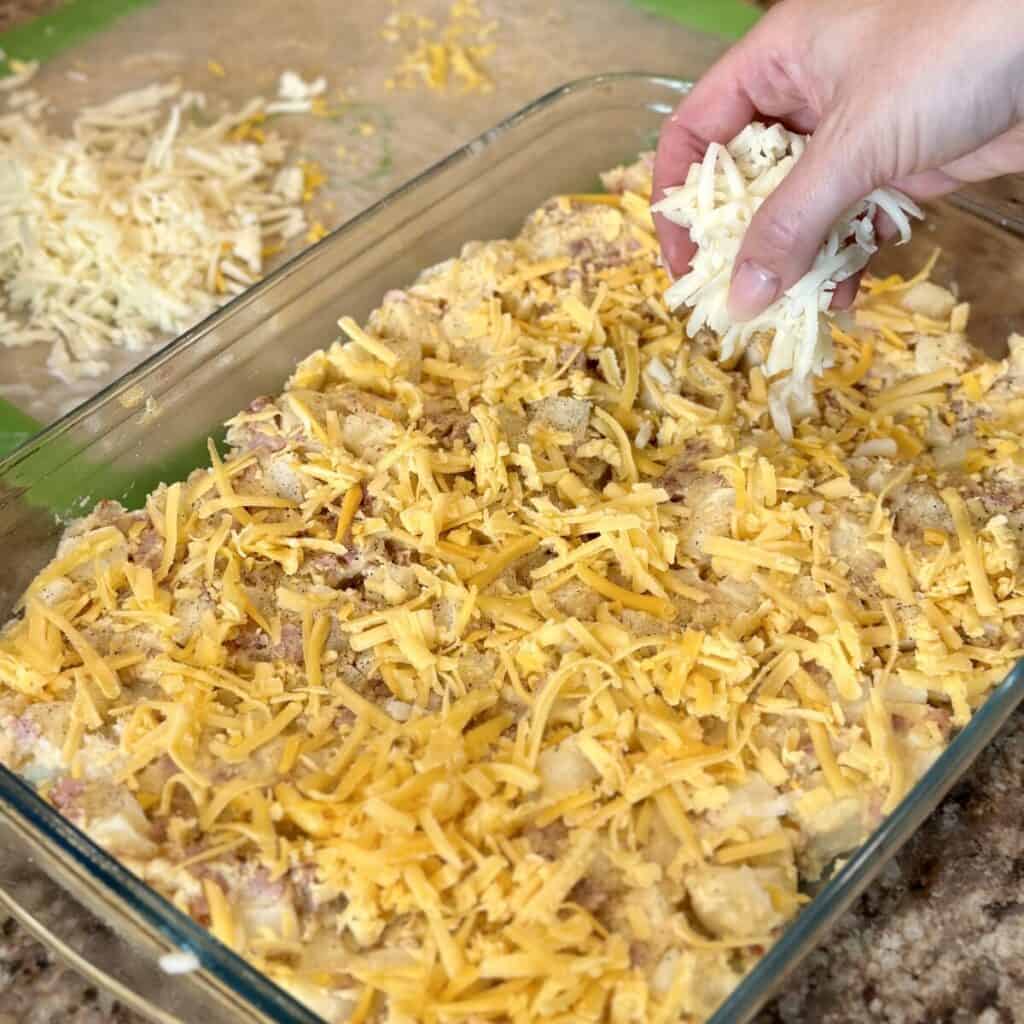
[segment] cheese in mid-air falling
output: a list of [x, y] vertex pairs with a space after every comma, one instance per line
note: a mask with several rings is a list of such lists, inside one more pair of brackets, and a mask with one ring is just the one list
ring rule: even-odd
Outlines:
[[697, 250], [688, 273], [672, 284], [665, 294], [671, 308], [692, 307], [687, 328], [691, 336], [706, 327], [722, 339], [721, 359], [728, 363], [744, 352], [756, 333], [771, 335], [770, 345], [762, 366], [767, 377], [783, 376], [770, 387], [773, 422], [784, 438], [792, 437], [792, 417], [806, 414], [813, 403], [812, 379], [832, 364], [831, 337], [821, 318], [831, 302], [836, 285], [861, 271], [878, 247], [874, 221], [879, 210], [891, 217], [903, 244], [910, 239], [910, 217], [922, 217], [920, 209], [907, 197], [892, 189], [878, 189], [846, 211], [833, 226], [811, 269], [760, 315], [744, 323], [733, 323], [726, 306], [734, 265], [746, 231], [761, 204], [776, 189], [805, 150], [807, 139], [780, 126], [752, 123], [726, 145], [711, 143], [702, 162], [690, 167], [685, 185], [669, 188], [652, 209], [689, 231]]
[[805, 902], [799, 884], [858, 843], [892, 810], [1023, 652], [1024, 339], [1011, 339], [1011, 358], [990, 365], [967, 345], [968, 309], [926, 277], [865, 278], [847, 332], [832, 323], [835, 363], [813, 384], [831, 397], [784, 442], [773, 429], [763, 367], [721, 367], [709, 332], [691, 338], [661, 300], [667, 285], [649, 211], [648, 162], [608, 174], [608, 193], [559, 195], [531, 214], [516, 239], [476, 243], [385, 298], [364, 323], [343, 315], [337, 342], [303, 360], [279, 396], [258, 399], [228, 423], [226, 453], [209, 443], [209, 465], [155, 492], [134, 512], [108, 502], [71, 527], [0, 636], [0, 758], [147, 882], [328, 1021], [697, 1023], [708, 1018]]
[[[155, 339], [181, 332], [264, 275], [268, 258], [307, 232], [308, 170], [290, 158], [286, 142], [264, 124], [269, 113], [307, 112], [326, 87], [323, 78], [308, 84], [292, 72], [282, 75], [280, 99], [269, 104], [259, 97], [228, 113], [214, 114], [205, 95], [185, 90], [178, 82], [151, 85], [79, 111], [65, 134], [47, 124], [44, 101], [24, 102], [28, 90], [6, 91], [7, 111], [0, 118], [0, 345], [13, 346], [50, 345], [49, 369], [66, 380], [103, 375], [113, 349], [139, 350]], [[31, 67], [3, 82], [24, 85]]]

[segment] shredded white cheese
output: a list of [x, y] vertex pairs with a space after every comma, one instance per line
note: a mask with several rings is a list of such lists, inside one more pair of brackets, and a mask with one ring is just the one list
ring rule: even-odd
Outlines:
[[787, 175], [803, 153], [808, 139], [779, 126], [753, 123], [725, 146], [712, 142], [702, 163], [691, 166], [685, 185], [671, 188], [652, 209], [689, 231], [698, 248], [689, 272], [670, 286], [665, 295], [670, 307], [692, 306], [687, 328], [690, 337], [706, 327], [722, 338], [721, 358], [726, 363], [746, 351], [755, 333], [772, 333], [772, 342], [763, 369], [767, 377], [785, 375], [770, 388], [770, 404], [773, 422], [782, 437], [792, 438], [792, 417], [806, 415], [813, 407], [811, 379], [833, 363], [829, 333], [821, 329], [820, 316], [829, 307], [836, 285], [862, 270], [878, 247], [874, 223], [877, 212], [884, 211], [898, 228], [901, 244], [910, 240], [910, 217], [920, 218], [923, 212], [907, 197], [892, 189], [877, 189], [845, 212], [832, 228], [810, 271], [756, 318], [741, 324], [732, 322], [726, 305], [734, 264], [746, 231], [756, 211]]
[[108, 354], [115, 348], [137, 351], [158, 337], [179, 333], [257, 280], [264, 272], [266, 258], [309, 228], [301, 204], [311, 190], [302, 188], [303, 169], [289, 164], [284, 140], [260, 127], [268, 108], [261, 98], [211, 121], [202, 95], [183, 91], [179, 83], [150, 85], [78, 113], [67, 136], [58, 134], [41, 120], [42, 105], [21, 103], [28, 91], [7, 93], [9, 112], [0, 117], [0, 343], [9, 346], [50, 344], [49, 368], [64, 380], [99, 376], [108, 370]]

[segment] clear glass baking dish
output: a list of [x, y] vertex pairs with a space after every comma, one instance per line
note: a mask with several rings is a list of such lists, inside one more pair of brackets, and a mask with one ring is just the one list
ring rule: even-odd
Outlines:
[[[175, 479], [203, 460], [206, 436], [218, 436], [220, 423], [256, 396], [278, 390], [298, 359], [335, 338], [338, 315], [365, 316], [389, 288], [404, 285], [422, 268], [456, 253], [466, 240], [507, 236], [517, 229], [525, 214], [551, 194], [594, 189], [600, 172], [652, 146], [660, 122], [688, 87], [683, 81], [640, 74], [618, 74], [582, 79], [545, 96], [394, 193], [290, 263], [0, 463], [0, 530], [6, 570], [0, 579], [0, 621], [6, 620], [23, 588], [54, 553], [64, 517], [82, 513], [103, 496], [135, 504], [161, 479]], [[0, 903], [77, 967], [155, 1021], [273, 1021], [282, 1024], [316, 1024], [313, 1016], [105, 854], [17, 778], [0, 767]], [[810, 904], [715, 1015], [713, 1024], [749, 1021], [835, 920], [925, 818], [1024, 697], [1024, 668], [1018, 666], [891, 816], [821, 887]], [[887, 269], [917, 270], [937, 244], [944, 249], [936, 273], [976, 305], [973, 333], [994, 355], [1012, 328], [1023, 327], [1024, 243], [982, 200], [939, 204], [911, 245], [889, 255]], [[194, 954], [198, 969], [170, 976], [157, 965], [162, 955], [179, 949]], [[113, 938], [83, 942], [82, 914], [96, 914], [113, 928]]]

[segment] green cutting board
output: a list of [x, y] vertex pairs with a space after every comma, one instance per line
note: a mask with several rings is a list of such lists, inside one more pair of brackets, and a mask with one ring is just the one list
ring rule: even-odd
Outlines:
[[66, 0], [57, 10], [0, 34], [0, 47], [7, 59], [0, 63], [0, 75], [8, 73], [7, 60], [46, 60], [101, 30], [123, 14], [152, 2], [154, 0]]
[[40, 425], [33, 419], [22, 412], [10, 403], [0, 397], [0, 458], [31, 437], [40, 429]]
[[659, 15], [673, 19], [689, 28], [733, 39], [739, 38], [756, 23], [761, 14], [752, 3], [747, 0], [630, 0], [634, 5]]

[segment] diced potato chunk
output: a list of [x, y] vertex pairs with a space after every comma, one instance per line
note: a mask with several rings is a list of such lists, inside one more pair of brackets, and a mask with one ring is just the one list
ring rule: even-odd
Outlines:
[[767, 934], [782, 921], [782, 917], [775, 908], [763, 876], [747, 865], [733, 866], [712, 866], [708, 865], [689, 877], [686, 886], [694, 912], [704, 927], [717, 936], [755, 936]]
[[946, 289], [929, 281], [921, 281], [910, 288], [902, 295], [901, 303], [908, 311], [935, 319], [943, 319], [948, 317], [956, 303], [956, 298]]

